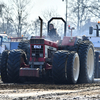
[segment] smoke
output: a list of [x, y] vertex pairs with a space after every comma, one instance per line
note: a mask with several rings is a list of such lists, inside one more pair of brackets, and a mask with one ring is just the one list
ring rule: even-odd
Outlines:
[[[89, 30], [82, 31], [74, 30], [73, 29], [72, 34], [73, 38], [75, 36], [84, 36], [82, 35], [91, 36], [96, 36], [96, 31], [94, 29], [93, 34], [89, 34]], [[71, 31], [69, 29], [66, 34], [66, 36], [71, 36]]]
[[48, 36], [46, 36], [45, 39], [50, 41], [57, 42], [59, 39], [59, 37], [52, 37], [52, 38]]

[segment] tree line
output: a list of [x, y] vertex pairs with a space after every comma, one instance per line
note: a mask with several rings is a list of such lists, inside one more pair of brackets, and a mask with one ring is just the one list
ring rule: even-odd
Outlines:
[[[0, 3], [0, 31], [1, 33], [5, 32], [9, 35], [7, 36], [12, 36], [12, 34], [17, 37], [21, 37], [22, 35], [29, 36], [30, 34], [35, 35], [39, 35], [40, 27], [40, 22], [38, 18], [36, 20], [32, 20], [31, 22], [28, 21], [29, 15], [31, 15], [29, 11], [35, 5], [33, 1], [34, 0], [8, 0], [13, 4], [9, 6], [5, 3]], [[67, 17], [67, 23], [77, 28], [77, 30], [81, 30], [82, 26], [85, 24], [88, 19], [95, 19], [95, 20], [99, 19], [100, 15], [100, 1], [98, 0], [74, 0], [72, 1], [68, 0]], [[43, 19], [45, 19], [45, 22], [43, 22], [43, 34], [45, 35], [47, 28], [47, 22], [50, 18], [54, 17], [58, 17], [61, 16], [57, 11], [57, 9], [53, 9], [54, 8], [50, 9], [45, 9], [42, 14]], [[62, 31], [61, 24], [62, 23], [55, 23], [54, 21], [56, 27], [59, 27], [59, 32]], [[30, 5], [32, 2], [33, 4], [33, 6], [31, 8]], [[66, 14], [65, 15], [66, 17]]]

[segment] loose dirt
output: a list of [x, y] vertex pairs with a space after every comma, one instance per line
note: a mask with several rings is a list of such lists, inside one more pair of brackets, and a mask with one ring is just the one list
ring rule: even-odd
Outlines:
[[13, 84], [7, 83], [9, 84], [3, 84], [1, 80], [0, 87], [0, 100], [100, 100], [100, 83], [98, 82], [90, 84], [73, 84], [75, 85], [67, 84], [59, 84], [57, 85], [53, 83], [33, 83], [29, 84], [31, 83], [19, 84]]

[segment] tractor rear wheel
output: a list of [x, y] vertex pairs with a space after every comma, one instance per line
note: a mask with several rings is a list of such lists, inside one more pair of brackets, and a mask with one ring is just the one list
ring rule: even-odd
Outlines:
[[25, 52], [22, 50], [18, 49], [16, 50], [11, 50], [9, 54], [8, 60], [7, 64], [8, 62], [8, 79], [10, 83], [15, 83], [20, 82], [19, 72], [20, 70], [21, 65], [21, 61], [26, 59]]
[[10, 51], [6, 50], [4, 51], [3, 51], [1, 59], [1, 78], [4, 83], [7, 83], [8, 82], [7, 69], [7, 63], [9, 52]]
[[21, 49], [26, 53], [27, 57], [27, 64], [29, 64], [30, 54], [30, 47], [29, 40], [21, 40], [23, 41], [19, 42], [18, 49]]
[[67, 73], [67, 82], [73, 84], [73, 83], [77, 83], [79, 77], [80, 65], [78, 53], [74, 52], [76, 51], [71, 51], [73, 52], [70, 52], [69, 56], [68, 56], [66, 68], [67, 70], [66, 69]]
[[0, 73], [1, 71], [1, 63], [2, 53], [0, 53]]
[[80, 73], [78, 82], [81, 83], [89, 83], [93, 81], [94, 77], [94, 59], [95, 61], [94, 54], [94, 49], [93, 44], [89, 41], [83, 41], [80, 45], [78, 50], [80, 61]]
[[74, 52], [70, 52], [66, 50], [65, 51], [61, 50], [63, 51], [58, 51], [54, 54], [53, 63], [52, 72], [53, 78], [55, 83], [72, 83], [73, 84], [77, 82], [79, 74], [79, 57], [77, 53], [73, 51]]

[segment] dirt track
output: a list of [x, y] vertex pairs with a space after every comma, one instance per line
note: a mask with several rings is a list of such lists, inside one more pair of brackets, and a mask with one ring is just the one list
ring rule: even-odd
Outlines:
[[68, 85], [69, 84], [65, 85], [56, 85], [52, 83], [50, 84], [38, 84], [40, 83], [34, 84], [36, 83], [28, 84], [3, 84], [1, 81], [0, 86], [0, 100], [84, 100], [82, 99], [87, 100], [100, 100], [100, 83], [84, 84]]

